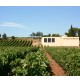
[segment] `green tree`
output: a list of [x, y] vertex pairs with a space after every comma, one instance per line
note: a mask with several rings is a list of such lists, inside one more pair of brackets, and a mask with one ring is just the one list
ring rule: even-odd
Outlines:
[[3, 39], [7, 39], [7, 36], [5, 32], [2, 36]]
[[1, 39], [1, 35], [0, 33], [0, 37]]
[[47, 35], [43, 35], [43, 37], [47, 37]]
[[69, 36], [72, 37], [76, 36], [76, 35], [73, 29], [72, 24], [71, 27], [69, 30]]
[[69, 33], [67, 32], [65, 32], [65, 35], [69, 36]]
[[78, 35], [80, 41], [80, 29], [78, 29]]
[[52, 34], [53, 37], [60, 37], [60, 35], [58, 34]]
[[47, 37], [51, 37], [51, 36], [50, 32], [47, 36]]
[[77, 27], [73, 28], [73, 30], [75, 34], [75, 36], [78, 36], [78, 32], [79, 28], [75, 28]]
[[33, 32], [29, 35], [32, 37], [37, 37], [35, 36], [39, 37], [43, 36], [43, 33], [41, 32], [37, 32], [35, 33]]
[[73, 28], [71, 24], [71, 28], [68, 30], [69, 31], [64, 34], [68, 36], [70, 37], [74, 37], [77, 36], [78, 32], [78, 28]]
[[36, 36], [36, 35], [33, 31], [30, 35], [31, 37]]
[[36, 32], [36, 36], [40, 36], [38, 37], [43, 36], [43, 33], [41, 32]]
[[15, 39], [15, 36], [10, 37], [13, 39]]

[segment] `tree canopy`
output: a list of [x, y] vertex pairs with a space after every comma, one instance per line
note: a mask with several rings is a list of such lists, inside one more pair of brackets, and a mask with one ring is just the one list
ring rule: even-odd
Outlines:
[[15, 39], [15, 36], [10, 37], [13, 39]]
[[71, 25], [70, 29], [68, 30], [69, 31], [64, 34], [67, 35], [69, 37], [78, 37], [79, 35], [79, 28], [74, 27]]
[[30, 35], [31, 37], [38, 36], [38, 37], [43, 36], [43, 33], [41, 32], [36, 32], [35, 34], [33, 31]]
[[7, 39], [7, 36], [5, 32], [2, 36], [3, 39]]

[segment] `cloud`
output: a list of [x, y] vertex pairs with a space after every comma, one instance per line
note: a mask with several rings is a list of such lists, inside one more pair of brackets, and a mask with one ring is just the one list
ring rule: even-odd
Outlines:
[[27, 28], [21, 24], [20, 24], [13, 22], [2, 22], [1, 24], [0, 22], [0, 26], [6, 27], [10, 27], [19, 28]]

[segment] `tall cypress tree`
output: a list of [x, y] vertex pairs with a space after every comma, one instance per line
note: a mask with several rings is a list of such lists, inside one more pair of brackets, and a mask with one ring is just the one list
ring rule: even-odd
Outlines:
[[78, 29], [78, 35], [80, 41], [80, 29]]
[[80, 29], [78, 29], [78, 37], [80, 37]]
[[76, 35], [74, 30], [73, 29], [72, 24], [71, 27], [69, 30], [69, 36], [71, 37], [75, 37]]

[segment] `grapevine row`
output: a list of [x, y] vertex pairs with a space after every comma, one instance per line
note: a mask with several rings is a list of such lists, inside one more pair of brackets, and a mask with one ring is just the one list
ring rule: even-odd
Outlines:
[[67, 75], [72, 76], [80, 76], [80, 48], [77, 48], [73, 47], [75, 48], [71, 47], [46, 47], [46, 51], [53, 57], [53, 59], [57, 60], [55, 61], [59, 63], [59, 65], [61, 65], [63, 67], [67, 74]]
[[13, 47], [0, 47], [0, 76], [49, 76], [50, 74], [49, 62], [48, 61], [45, 57], [44, 52], [43, 50], [39, 49], [39, 47], [26, 47], [28, 48], [24, 47], [15, 47], [17, 48]]
[[25, 40], [27, 41], [23, 40], [0, 40], [0, 46], [31, 46], [32, 45], [32, 41], [29, 41]]

